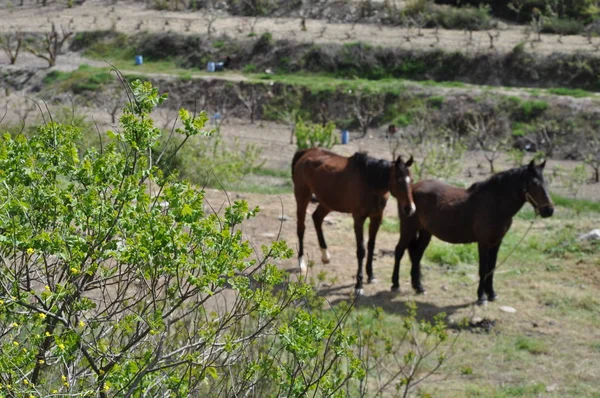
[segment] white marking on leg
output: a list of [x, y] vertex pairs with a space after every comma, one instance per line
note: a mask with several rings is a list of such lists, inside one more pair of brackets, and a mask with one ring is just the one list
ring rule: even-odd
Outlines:
[[329, 250], [325, 248], [321, 248], [322, 258], [322, 262], [326, 264], [330, 262], [330, 255], [328, 251]]
[[299, 259], [299, 266], [300, 270], [304, 270], [307, 269], [307, 264], [304, 258], [304, 256], [300, 256]]
[[406, 176], [405, 180], [407, 184], [410, 184], [411, 180], [412, 179], [408, 176]]
[[411, 213], [410, 213], [411, 215], [415, 213], [416, 209], [416, 204], [415, 206], [414, 202], [411, 202]]

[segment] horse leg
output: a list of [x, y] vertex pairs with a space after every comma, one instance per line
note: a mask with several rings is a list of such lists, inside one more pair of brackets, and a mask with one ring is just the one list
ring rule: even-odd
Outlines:
[[417, 239], [412, 241], [408, 248], [412, 266], [411, 271], [411, 280], [413, 289], [415, 290], [417, 294], [425, 294], [426, 292], [421, 283], [421, 273], [420, 262], [425, 251], [430, 241], [432, 235], [428, 232], [420, 229]]
[[358, 262], [357, 281], [355, 287], [355, 291], [356, 295], [363, 295], [363, 260], [365, 255], [364, 240], [364, 224], [366, 217], [354, 215], [354, 228], [356, 240], [357, 247], [357, 251], [356, 253]]
[[495, 301], [497, 295], [494, 291], [493, 286], [493, 282], [494, 272], [496, 265], [497, 257], [500, 245], [489, 248], [488, 267], [486, 282], [485, 287], [485, 292], [487, 295], [489, 301]]
[[367, 249], [367, 257], [366, 270], [368, 278], [368, 283], [372, 283], [376, 282], [376, 278], [374, 276], [372, 268], [373, 259], [376, 240], [376, 236], [379, 228], [382, 222], [382, 214], [378, 214], [378, 215], [370, 217], [369, 232], [369, 239]]
[[394, 268], [392, 278], [392, 282], [393, 284], [391, 290], [395, 292], [400, 291], [399, 279], [400, 265], [401, 260], [405, 251], [409, 246], [417, 237], [418, 231], [411, 218], [406, 219], [401, 219], [400, 238], [398, 244], [396, 245], [395, 252]]
[[295, 187], [294, 191], [297, 205], [297, 233], [299, 242], [298, 257], [298, 261], [300, 270], [303, 270], [307, 268], [307, 264], [304, 258], [303, 241], [305, 229], [305, 224], [306, 210], [308, 206], [310, 199], [311, 193], [308, 188], [300, 187]]
[[488, 275], [488, 269], [490, 249], [489, 246], [481, 243], [478, 244], [479, 262], [479, 274], [480, 278], [479, 285], [477, 292], [478, 299], [477, 302], [478, 305], [485, 305], [487, 302], [487, 298], [485, 294], [485, 289], [487, 281]]
[[322, 261], [325, 265], [330, 262], [330, 257], [325, 240], [322, 229], [322, 224], [325, 216], [331, 211], [320, 203], [316, 210], [314, 211], [312, 216], [317, 234], [318, 239], [322, 254]]

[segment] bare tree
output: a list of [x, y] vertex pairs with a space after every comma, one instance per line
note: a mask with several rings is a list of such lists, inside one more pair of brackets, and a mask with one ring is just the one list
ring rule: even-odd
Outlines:
[[100, 96], [99, 100], [101, 106], [111, 117], [111, 123], [114, 124], [117, 122], [117, 117], [118, 113], [123, 107], [125, 103], [127, 98], [122, 90], [106, 90], [104, 94]]
[[358, 94], [353, 97], [353, 110], [356, 117], [362, 130], [362, 138], [366, 136], [370, 125], [372, 124], [373, 120], [380, 116], [384, 111], [384, 101], [383, 97], [379, 95]]
[[234, 89], [237, 96], [244, 106], [249, 112], [250, 116], [251, 124], [253, 124], [257, 113], [262, 103], [262, 100], [264, 96], [263, 93], [256, 89], [255, 85], [249, 84], [244, 91], [244, 86], [234, 85]]
[[490, 33], [492, 32], [487, 32], [490, 42], [490, 49], [494, 49], [494, 41], [495, 39], [499, 39], [500, 33], [499, 31], [495, 33], [497, 34]]
[[506, 142], [495, 134], [496, 120], [492, 117], [486, 117], [481, 114], [475, 114], [470, 118], [466, 118], [466, 122], [470, 132], [473, 134], [477, 142], [490, 166], [490, 173], [494, 174], [495, 172], [494, 162], [499, 157], [501, 150], [505, 147]]
[[5, 53], [9, 59], [11, 65], [14, 65], [16, 61], [23, 42], [23, 36], [22, 32], [17, 30], [0, 35], [0, 45]]
[[297, 110], [293, 109], [288, 110], [284, 111], [279, 115], [279, 120], [287, 124], [290, 131], [290, 144], [294, 144], [294, 138], [295, 134], [297, 117], [298, 117]]
[[202, 15], [203, 20], [207, 23], [207, 34], [210, 38], [213, 32], [214, 34], [216, 31], [213, 26], [216, 21], [222, 16], [221, 11], [216, 6], [216, 2], [210, 0], [206, 5], [206, 6]]
[[539, 10], [535, 9], [534, 10], [529, 26], [536, 35], [534, 42], [542, 42], [541, 33], [543, 28], [544, 22], [544, 16]]
[[584, 157], [584, 163], [588, 165], [592, 169], [594, 174], [593, 179], [595, 183], [600, 183], [600, 138], [596, 135], [592, 135], [592, 138], [584, 141], [584, 147], [583, 151]]
[[52, 21], [51, 28], [51, 32], [45, 33], [44, 38], [40, 41], [35, 42], [31, 45], [27, 45], [26, 48], [32, 54], [47, 61], [50, 67], [55, 66], [57, 58], [61, 51], [63, 45], [68, 38], [74, 33], [70, 28], [61, 26], [61, 32], [59, 33], [56, 29], [55, 23]]
[[539, 124], [538, 125], [533, 133], [532, 137], [535, 142], [537, 150], [543, 150], [546, 155], [551, 157], [555, 148], [556, 144], [554, 137], [559, 134], [559, 132], [562, 128], [557, 122], [553, 121], [546, 121]]

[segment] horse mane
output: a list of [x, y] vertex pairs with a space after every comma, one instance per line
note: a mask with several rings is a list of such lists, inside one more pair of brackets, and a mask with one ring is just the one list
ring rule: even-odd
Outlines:
[[505, 190], [505, 186], [507, 182], [516, 181], [521, 181], [523, 177], [526, 170], [527, 166], [523, 166], [511, 169], [496, 174], [483, 181], [473, 183], [467, 190], [468, 193], [475, 193], [479, 192], [483, 190]]
[[368, 156], [366, 152], [357, 152], [350, 157], [350, 161], [355, 164], [360, 171], [367, 184], [372, 188], [377, 189], [388, 189], [391, 170], [391, 162], [383, 159], [378, 159]]

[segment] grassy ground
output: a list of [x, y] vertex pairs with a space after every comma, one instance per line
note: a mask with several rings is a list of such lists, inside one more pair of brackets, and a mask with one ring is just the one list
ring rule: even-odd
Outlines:
[[[581, 211], [581, 202], [562, 198], [554, 198], [558, 204], [556, 215], [548, 220], [535, 219], [532, 226], [533, 212], [527, 205], [518, 215], [500, 250], [495, 282], [501, 300], [481, 309], [456, 297], [474, 296], [477, 285], [477, 249], [475, 245], [449, 245], [434, 238], [427, 250], [423, 262], [424, 283], [429, 292], [427, 296], [413, 296], [420, 308], [420, 315], [429, 318], [438, 312], [447, 312], [448, 322], [456, 328], [464, 317], [472, 321], [477, 317], [494, 323], [490, 330], [472, 325], [462, 331], [448, 365], [438, 377], [423, 385], [419, 390], [420, 396], [461, 397], [527, 397], [532, 396], [579, 397], [599, 397], [600, 357], [600, 256], [600, 243], [577, 242], [578, 235], [600, 225], [600, 214], [596, 203]], [[394, 323], [401, 328], [402, 301], [382, 292], [376, 295], [385, 302], [369, 298], [359, 305], [364, 311], [371, 305], [383, 305], [390, 325], [387, 333], [394, 335]], [[382, 229], [383, 234], [398, 232], [397, 219], [388, 218]], [[409, 261], [404, 258], [400, 281], [409, 281]], [[502, 304], [517, 308], [515, 315], [497, 311]], [[378, 275], [387, 282], [392, 269], [386, 269], [386, 275]]]

